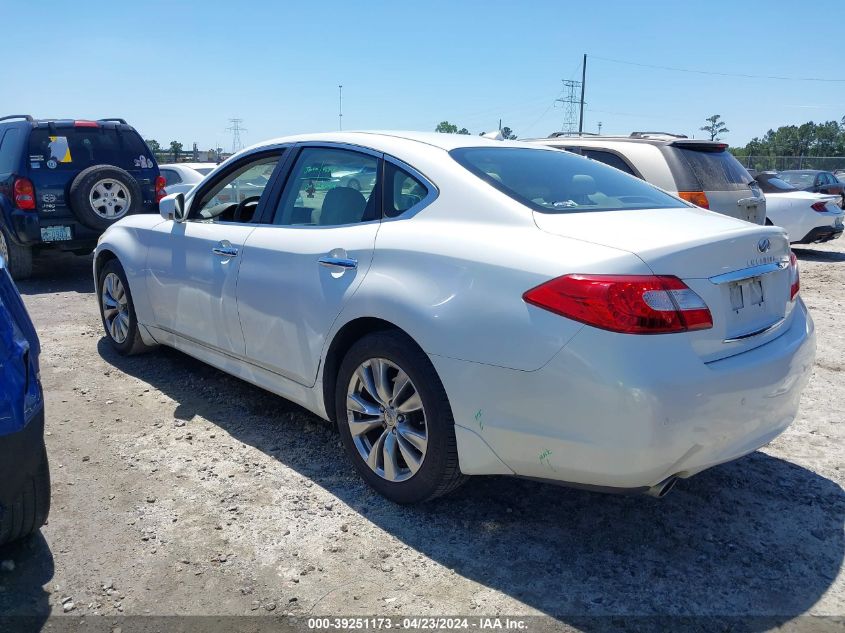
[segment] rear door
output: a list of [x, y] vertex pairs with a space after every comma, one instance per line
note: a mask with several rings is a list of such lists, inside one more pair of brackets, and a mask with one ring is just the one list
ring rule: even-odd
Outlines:
[[688, 140], [674, 141], [666, 146], [667, 158], [680, 194], [702, 192], [706, 197], [710, 210], [757, 224], [765, 224], [766, 214], [765, 199], [755, 182], [745, 169], [727, 150], [727, 145], [722, 143]]
[[149, 149], [134, 129], [129, 125], [110, 122], [75, 121], [58, 121], [50, 124], [40, 124], [31, 132], [28, 152], [29, 170], [36, 189], [38, 210], [46, 218], [66, 218], [74, 216], [68, 202], [70, 186], [78, 173], [94, 165], [112, 165], [125, 170], [139, 183], [142, 193], [142, 203], [147, 211], [155, 211], [155, 180], [159, 173], [158, 168]]
[[371, 264], [375, 240], [381, 221], [380, 197], [381, 177], [357, 183], [360, 189], [349, 183], [343, 174], [366, 171], [381, 174], [381, 154], [363, 148], [333, 145], [301, 146], [269, 225], [258, 226], [245, 243], [237, 287], [238, 310], [245, 340], [246, 356], [253, 363], [307, 386], [314, 384], [325, 339], [346, 301], [359, 287]]

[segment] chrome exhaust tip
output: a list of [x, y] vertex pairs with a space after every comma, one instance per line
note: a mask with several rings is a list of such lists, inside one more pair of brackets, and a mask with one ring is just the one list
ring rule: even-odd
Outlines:
[[663, 498], [672, 490], [678, 479], [677, 476], [673, 475], [645, 491], [646, 495], [657, 498]]

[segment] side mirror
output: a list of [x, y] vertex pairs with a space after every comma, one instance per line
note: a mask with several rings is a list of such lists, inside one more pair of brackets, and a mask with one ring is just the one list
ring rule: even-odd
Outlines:
[[183, 222], [185, 219], [185, 198], [184, 193], [177, 193], [168, 195], [161, 199], [159, 203], [159, 207], [160, 215], [166, 220], [171, 220], [177, 222]]

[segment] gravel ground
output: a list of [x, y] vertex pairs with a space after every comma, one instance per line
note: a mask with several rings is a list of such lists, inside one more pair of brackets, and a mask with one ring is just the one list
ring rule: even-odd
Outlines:
[[683, 482], [665, 499], [611, 496], [498, 477], [476, 478], [447, 498], [411, 509], [392, 505], [365, 488], [348, 463], [334, 429], [298, 407], [168, 349], [125, 360], [112, 353], [102, 337], [88, 259], [59, 254], [45, 259], [21, 289], [43, 342], [42, 375], [47, 401], [47, 443], [53, 474], [53, 506], [49, 523], [36, 538], [0, 550], [0, 613], [45, 616], [49, 614], [160, 615], [181, 614], [556, 615], [561, 624], [577, 627], [582, 616], [615, 614], [768, 615], [776, 626], [800, 614], [845, 615], [843, 450], [841, 381], [845, 364], [845, 331], [838, 320], [845, 311], [845, 239], [836, 244], [798, 249], [804, 297], [815, 319], [819, 341], [816, 366], [796, 423], [766, 449]]

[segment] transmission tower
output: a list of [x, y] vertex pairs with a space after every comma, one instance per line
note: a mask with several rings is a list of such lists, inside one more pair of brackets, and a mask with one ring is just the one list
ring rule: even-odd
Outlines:
[[561, 131], [567, 134], [576, 134], [578, 126], [578, 107], [580, 103], [579, 90], [580, 92], [581, 82], [572, 80], [562, 80], [563, 88], [561, 97], [555, 100], [555, 105], [560, 104], [564, 109], [564, 116]]
[[240, 135], [243, 132], [249, 131], [240, 125], [244, 120], [240, 118], [232, 118], [228, 120], [231, 124], [231, 126], [225, 129], [232, 132], [232, 153], [234, 154], [244, 147], [243, 146]]

